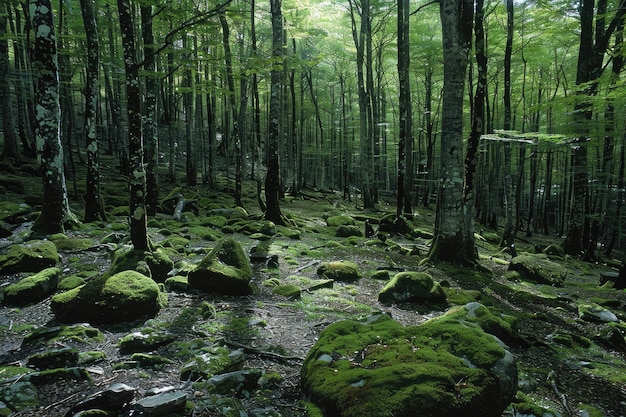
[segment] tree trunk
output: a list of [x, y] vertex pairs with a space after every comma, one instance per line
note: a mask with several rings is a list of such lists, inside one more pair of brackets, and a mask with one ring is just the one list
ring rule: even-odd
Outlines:
[[464, 86], [471, 40], [474, 4], [472, 0], [442, 0], [440, 4], [444, 66], [444, 77], [442, 119], [441, 157], [442, 173], [439, 189], [433, 241], [429, 255], [430, 260], [451, 262], [457, 264], [470, 264], [475, 262], [474, 239], [473, 232], [468, 236], [464, 218], [469, 214], [464, 200], [463, 113]]
[[282, 214], [279, 203], [280, 189], [280, 165], [279, 154], [280, 132], [280, 124], [282, 117], [282, 98], [283, 72], [279, 65], [283, 60], [283, 20], [281, 8], [281, 0], [270, 0], [271, 12], [272, 34], [272, 53], [273, 63], [271, 73], [271, 80], [268, 139], [267, 150], [267, 171], [265, 181], [266, 207], [265, 218], [277, 224], [284, 224], [284, 220]]
[[70, 210], [68, 201], [63, 162], [63, 150], [61, 142], [60, 131], [59, 79], [57, 61], [57, 48], [54, 27], [52, 6], [49, 0], [30, 0], [31, 24], [35, 38], [32, 56], [32, 62], [37, 80], [37, 87], [35, 93], [35, 105], [37, 106], [35, 135], [38, 155], [43, 179], [43, 203], [41, 213], [32, 226], [32, 231], [36, 233], [51, 234], [64, 232], [69, 222], [76, 220]]
[[99, 100], [99, 85], [98, 81], [99, 67], [99, 43], [96, 19], [93, 10], [92, 0], [80, 0], [81, 9], [85, 31], [87, 38], [87, 54], [86, 83], [84, 91], [85, 99], [85, 113], [84, 134], [86, 141], [87, 163], [86, 193], [85, 202], [85, 221], [89, 222], [97, 220], [104, 220], [106, 216], [104, 210], [102, 196], [100, 192], [100, 179], [99, 150], [97, 132], [97, 123], [96, 119]]
[[7, 21], [7, 17], [4, 13], [4, 11], [0, 11], [0, 96], [3, 98], [0, 101], [2, 117], [2, 125], [4, 144], [3, 151], [0, 159], [11, 164], [15, 164], [22, 159], [18, 149], [18, 138], [15, 123], [10, 84], [8, 79], [9, 67], [8, 42], [6, 37]]
[[128, 140], [130, 175], [129, 182], [130, 197], [129, 201], [130, 235], [134, 250], [150, 251], [150, 245], [147, 230], [147, 218], [145, 202], [146, 190], [146, 172], [144, 166], [144, 155], [142, 131], [141, 108], [139, 85], [139, 68], [136, 63], [135, 42], [135, 35], [132, 17], [132, 9], [130, 0], [118, 0], [118, 9], [124, 56], [126, 84], [128, 127]]
[[157, 80], [153, 29], [152, 6], [148, 5], [141, 5], [140, 9], [141, 13], [141, 18], [142, 34], [144, 53], [145, 85], [145, 97], [144, 101], [145, 109], [144, 127], [143, 125], [146, 171], [146, 207], [149, 214], [155, 214], [157, 209], [159, 197], [159, 187], [157, 170], [158, 168], [158, 137], [157, 114]]
[[412, 147], [407, 145], [412, 139], [412, 113], [409, 72], [410, 63], [409, 20], [409, 0], [398, 0], [397, 4], [398, 12], [397, 24], [398, 26], [398, 60], [397, 64], [398, 68], [399, 86], [399, 124], [398, 157], [397, 195], [396, 212], [397, 217], [401, 216], [403, 211], [409, 215], [412, 211], [410, 194], [411, 186], [409, 178], [413, 178], [410, 174], [406, 172], [405, 167], [411, 166], [412, 154]]

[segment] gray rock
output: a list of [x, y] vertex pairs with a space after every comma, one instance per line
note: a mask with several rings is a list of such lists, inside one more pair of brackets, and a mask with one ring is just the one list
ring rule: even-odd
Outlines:
[[604, 323], [615, 322], [620, 322], [616, 315], [609, 310], [596, 304], [583, 304], [578, 306], [578, 316], [583, 320], [594, 322], [600, 322]]
[[422, 272], [407, 271], [396, 274], [385, 286], [380, 292], [378, 296], [379, 301], [386, 304], [408, 302], [421, 303], [425, 302], [438, 303], [446, 302], [446, 296], [441, 286], [429, 275]]
[[66, 417], [73, 416], [82, 411], [94, 409], [98, 409], [108, 411], [118, 411], [122, 409], [133, 400], [136, 389], [122, 383], [117, 383], [110, 386], [105, 390], [97, 392], [84, 400], [76, 404], [66, 413]]
[[242, 349], [238, 349], [233, 351], [223, 346], [212, 346], [202, 353], [193, 358], [182, 367], [180, 379], [185, 381], [189, 380], [206, 379], [218, 374], [229, 372], [240, 369], [243, 365], [244, 361], [244, 354]]
[[176, 340], [177, 336], [170, 332], [148, 328], [145, 328], [124, 336], [120, 341], [119, 345], [120, 353], [124, 355], [139, 352], [148, 352], [153, 351]]
[[62, 347], [64, 348], [55, 349], [29, 356], [27, 360], [27, 367], [39, 370], [43, 370], [76, 366], [78, 362], [79, 354], [77, 348], [67, 347]]
[[17, 411], [38, 405], [40, 403], [36, 386], [32, 382], [21, 380], [13, 383], [4, 385], [0, 387], [0, 402], [3, 402], [10, 410]]
[[151, 396], [145, 397], [135, 402], [130, 405], [130, 411], [128, 415], [133, 416], [153, 417], [166, 416], [183, 412], [185, 408], [187, 399], [187, 394], [182, 391], [171, 391]]
[[216, 375], [207, 380], [208, 385], [212, 386], [214, 392], [220, 394], [238, 393], [244, 390], [249, 391], [255, 390], [258, 386], [258, 380], [262, 375], [262, 371], [258, 369], [245, 369], [247, 370], [234, 371]]

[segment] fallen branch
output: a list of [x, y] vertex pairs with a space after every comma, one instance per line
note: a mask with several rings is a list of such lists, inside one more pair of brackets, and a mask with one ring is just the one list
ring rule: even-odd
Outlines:
[[245, 352], [254, 354], [276, 360], [280, 362], [287, 363], [294, 362], [292, 361], [302, 362], [305, 360], [299, 357], [293, 356], [286, 356], [282, 355], [272, 352], [264, 351], [260, 349], [242, 344], [231, 340], [223, 339], [223, 342], [227, 345], [243, 349]]

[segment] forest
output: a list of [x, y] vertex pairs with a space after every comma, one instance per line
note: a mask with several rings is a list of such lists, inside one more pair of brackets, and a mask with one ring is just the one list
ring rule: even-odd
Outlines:
[[[625, 0], [397, 0], [275, 0], [173, 1], [155, 0], [2, 0], [0, 7], [0, 194], [0, 292], [1, 296], [0, 415], [76, 415], [94, 408], [114, 415], [413, 416], [418, 409], [428, 416], [614, 416], [626, 414], [626, 300], [625, 141], [624, 34]], [[61, 367], [93, 375], [78, 377], [82, 388], [54, 384], [69, 377], [47, 375], [59, 354], [51, 346], [73, 349], [77, 338], [43, 341], [52, 330], [88, 323], [105, 336], [83, 336], [74, 361]], [[39, 393], [37, 403], [21, 404], [9, 393], [18, 382]], [[117, 285], [132, 291], [147, 284], [151, 302], [128, 302]], [[124, 348], [125, 339], [138, 332], [160, 339], [148, 346]], [[100, 345], [104, 357], [80, 367], [79, 355]], [[49, 264], [32, 247], [52, 242], [54, 254]], [[232, 373], [240, 382], [225, 389], [214, 379]], [[96, 404], [98, 396], [121, 395], [118, 406]], [[94, 368], [100, 390], [110, 381], [128, 383], [94, 394]], [[166, 395], [156, 412], [143, 400]], [[173, 386], [160, 393], [154, 381], [169, 381]], [[115, 295], [98, 300], [113, 283]], [[69, 293], [83, 303], [75, 311]], [[107, 311], [110, 298], [121, 304]], [[328, 368], [342, 376], [331, 380]], [[399, 393], [388, 400], [385, 389]]]

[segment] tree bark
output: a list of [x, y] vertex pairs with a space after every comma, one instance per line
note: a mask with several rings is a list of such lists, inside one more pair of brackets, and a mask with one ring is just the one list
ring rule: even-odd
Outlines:
[[31, 23], [34, 35], [34, 48], [32, 54], [32, 62], [37, 81], [37, 87], [35, 92], [36, 118], [35, 136], [37, 147], [37, 155], [41, 168], [43, 180], [43, 203], [41, 213], [32, 226], [32, 231], [36, 233], [50, 234], [64, 232], [70, 221], [76, 221], [69, 207], [63, 164], [63, 150], [61, 142], [60, 126], [59, 81], [57, 58], [57, 48], [54, 27], [52, 6], [49, 0], [30, 0], [29, 4]]
[[456, 264], [471, 264], [475, 262], [474, 241], [473, 232], [468, 236], [464, 222], [468, 212], [464, 199], [463, 112], [464, 89], [471, 39], [474, 5], [472, 0], [442, 0], [440, 4], [444, 66], [444, 78], [442, 116], [441, 160], [442, 168], [442, 176], [439, 189], [433, 242], [430, 249], [429, 258], [434, 261], [444, 261]]
[[3, 98], [0, 101], [2, 116], [2, 126], [4, 142], [3, 152], [0, 158], [12, 165], [22, 159], [18, 149], [18, 138], [15, 123], [10, 84], [8, 79], [9, 67], [8, 42], [6, 37], [7, 21], [7, 17], [4, 13], [4, 11], [0, 11], [0, 96]]
[[412, 147], [408, 145], [412, 140], [412, 111], [410, 87], [409, 72], [410, 63], [409, 20], [409, 0], [398, 0], [397, 4], [398, 12], [397, 26], [398, 36], [398, 60], [397, 64], [398, 68], [399, 86], [399, 128], [398, 151], [397, 199], [396, 208], [396, 216], [400, 217], [403, 213], [410, 214], [412, 210], [410, 193], [411, 187], [410, 181], [406, 179], [413, 177], [405, 170], [411, 166], [412, 154], [411, 155]]
[[130, 196], [129, 201], [130, 233], [131, 240], [135, 250], [149, 251], [150, 247], [147, 231], [147, 218], [145, 202], [146, 190], [146, 172], [144, 166], [144, 155], [142, 131], [140, 92], [139, 87], [139, 68], [136, 63], [135, 36], [132, 14], [131, 0], [118, 0], [118, 9], [124, 56], [126, 84], [128, 127], [128, 142], [130, 174], [129, 183]]
[[85, 110], [84, 136], [86, 141], [87, 169], [85, 207], [85, 221], [89, 222], [97, 220], [104, 220], [106, 216], [104, 211], [102, 197], [100, 193], [100, 179], [99, 150], [96, 118], [99, 99], [99, 86], [98, 82], [99, 66], [99, 43], [97, 25], [94, 13], [92, 0], [80, 0], [81, 9], [85, 31], [87, 38], [87, 56], [86, 83], [84, 91], [86, 105]]
[[279, 67], [283, 60], [283, 20], [281, 8], [281, 0], [270, 0], [272, 31], [272, 55], [273, 63], [271, 73], [270, 101], [267, 158], [267, 171], [265, 181], [266, 207], [265, 218], [277, 224], [285, 224], [279, 204], [280, 188], [280, 162], [279, 158], [280, 124], [282, 117], [282, 99], [283, 71]]

